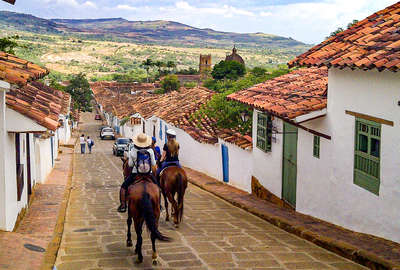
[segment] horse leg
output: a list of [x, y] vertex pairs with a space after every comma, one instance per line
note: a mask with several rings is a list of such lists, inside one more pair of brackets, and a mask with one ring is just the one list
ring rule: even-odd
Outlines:
[[171, 193], [168, 193], [168, 198], [171, 204], [172, 204], [171, 215], [173, 216], [174, 220], [175, 227], [179, 227], [177, 225], [178, 223], [177, 218], [178, 210], [177, 201], [176, 203], [174, 196], [175, 198], [175, 192]]
[[128, 216], [127, 223], [128, 230], [127, 235], [127, 247], [131, 247], [133, 246], [131, 238], [131, 231], [132, 217]]
[[152, 256], [152, 263], [153, 265], [157, 265], [158, 262], [157, 261], [158, 253], [157, 255], [155, 243], [156, 237], [152, 232], [151, 234], [152, 250], [153, 251]]
[[168, 202], [166, 193], [163, 189], [162, 193], [164, 198], [165, 209], [166, 211], [166, 221], [169, 221], [169, 217], [168, 206]]
[[137, 236], [137, 240], [135, 250], [135, 254], [138, 254], [138, 256], [135, 262], [137, 264], [139, 264], [143, 262], [142, 247], [142, 229], [143, 221], [135, 221], [135, 229]]

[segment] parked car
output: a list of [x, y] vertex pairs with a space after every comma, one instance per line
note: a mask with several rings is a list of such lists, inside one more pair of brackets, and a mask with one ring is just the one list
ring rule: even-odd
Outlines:
[[124, 152], [128, 150], [129, 144], [130, 144], [132, 140], [128, 138], [118, 138], [113, 145], [113, 155], [120, 156], [124, 155]]
[[95, 120], [101, 120], [101, 118], [100, 114], [96, 114], [95, 116]]
[[102, 140], [106, 138], [111, 138], [113, 141], [115, 138], [114, 130], [112, 128], [106, 127], [107, 128], [103, 128], [100, 134], [100, 136]]
[[107, 125], [103, 125], [101, 126], [100, 126], [98, 130], [99, 131], [99, 135], [101, 138], [101, 131], [105, 128], [111, 128], [111, 127]]

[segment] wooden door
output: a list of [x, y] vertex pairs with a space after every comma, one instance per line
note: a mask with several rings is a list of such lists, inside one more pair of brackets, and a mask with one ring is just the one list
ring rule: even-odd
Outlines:
[[222, 144], [221, 146], [222, 158], [223, 177], [223, 179], [224, 182], [229, 182], [229, 159], [228, 148], [227, 146]]
[[282, 199], [295, 208], [296, 204], [296, 192], [297, 170], [297, 131], [298, 133], [297, 127], [284, 122], [284, 126], [283, 130], [284, 134], [283, 139], [283, 161], [282, 184]]
[[27, 176], [28, 200], [29, 201], [30, 196], [32, 193], [32, 188], [31, 171], [31, 159], [30, 142], [30, 137], [28, 132], [26, 135], [27, 154], [26, 159], [27, 157]]

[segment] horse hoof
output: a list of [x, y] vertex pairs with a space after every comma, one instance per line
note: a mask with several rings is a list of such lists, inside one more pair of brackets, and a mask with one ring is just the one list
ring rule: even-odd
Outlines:
[[152, 261], [152, 265], [157, 265], [158, 263], [156, 259], [153, 259]]
[[136, 258], [138, 259], [135, 260], [135, 264], [141, 264], [143, 261], [143, 259]]
[[174, 224], [175, 228], [179, 228], [179, 224]]
[[132, 247], [133, 245], [132, 241], [131, 240], [127, 240], [127, 247]]
[[169, 221], [169, 218], [167, 216], [166, 221]]

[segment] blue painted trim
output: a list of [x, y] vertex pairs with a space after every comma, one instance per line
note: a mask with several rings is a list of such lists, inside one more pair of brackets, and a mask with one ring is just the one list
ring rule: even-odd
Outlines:
[[160, 140], [164, 139], [163, 138], [162, 123], [161, 119], [160, 121], [159, 136]]
[[222, 161], [223, 173], [223, 181], [225, 182], [229, 182], [229, 158], [228, 147], [225, 145], [221, 144]]

